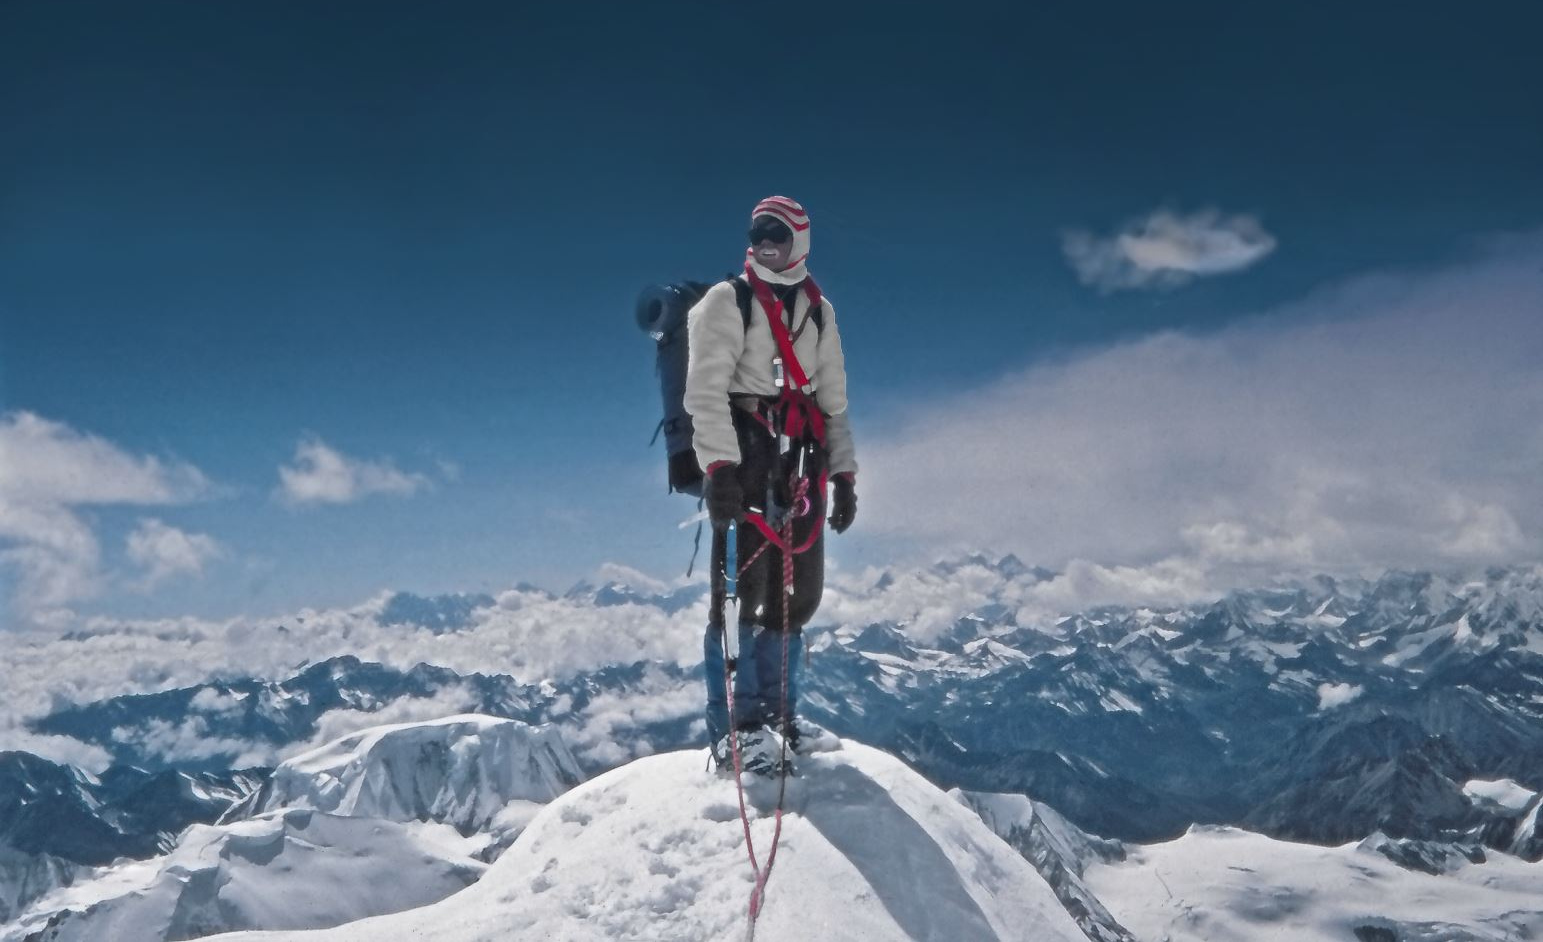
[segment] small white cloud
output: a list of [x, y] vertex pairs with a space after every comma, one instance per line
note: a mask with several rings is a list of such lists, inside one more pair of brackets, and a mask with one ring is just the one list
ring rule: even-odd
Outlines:
[[100, 774], [113, 764], [110, 754], [104, 748], [65, 736], [35, 734], [5, 721], [0, 727], [0, 752], [12, 751], [29, 753], [57, 764], [72, 766], [93, 774]]
[[238, 715], [245, 711], [245, 700], [211, 685], [198, 691], [189, 703], [189, 710], [209, 715]]
[[317, 438], [309, 437], [297, 444], [293, 464], [279, 467], [281, 485], [277, 493], [280, 499], [293, 506], [313, 504], [347, 504], [375, 495], [410, 496], [431, 486], [429, 479], [422, 474], [401, 472], [389, 460], [371, 461], [348, 457]]
[[1085, 230], [1073, 230], [1063, 234], [1063, 251], [1082, 282], [1105, 292], [1126, 289], [1179, 286], [1195, 278], [1241, 271], [1273, 252], [1278, 242], [1252, 215], [1224, 216], [1212, 208], [1184, 216], [1165, 210], [1157, 210], [1144, 219], [1129, 222], [1112, 236], [1099, 237]]
[[1318, 686], [1319, 702], [1318, 710], [1322, 711], [1345, 705], [1358, 698], [1364, 691], [1360, 685], [1327, 683]]
[[96, 594], [103, 585], [98, 537], [79, 511], [84, 507], [106, 505], [150, 506], [188, 503], [209, 495], [210, 483], [198, 469], [185, 463], [132, 454], [106, 440], [27, 412], [0, 413], [0, 564], [17, 573], [16, 608], [30, 620], [45, 619], [47, 611]]
[[332, 709], [318, 717], [315, 733], [308, 742], [293, 744], [282, 749], [280, 759], [287, 759], [327, 744], [358, 731], [381, 726], [429, 721], [475, 711], [479, 705], [477, 693], [468, 684], [449, 685], [430, 697], [408, 697], [392, 701], [374, 711], [349, 708]]
[[1506, 508], [1494, 504], [1482, 503], [1457, 496], [1449, 496], [1446, 502], [1446, 513], [1451, 535], [1447, 547], [1454, 556], [1480, 559], [1506, 558], [1520, 555], [1528, 551], [1528, 540], [1514, 516]]
[[205, 565], [223, 554], [221, 546], [212, 538], [203, 534], [188, 533], [151, 517], [140, 521], [139, 526], [127, 537], [127, 554], [129, 559], [145, 571], [143, 587], [151, 588], [172, 577], [182, 575], [196, 576], [202, 574]]
[[1033, 585], [1023, 593], [1019, 616], [1021, 621], [1044, 619], [1097, 606], [1116, 605], [1180, 605], [1218, 594], [1209, 582], [1204, 567], [1189, 559], [1171, 558], [1146, 566], [1107, 566], [1080, 559], [1071, 561], [1057, 577]]

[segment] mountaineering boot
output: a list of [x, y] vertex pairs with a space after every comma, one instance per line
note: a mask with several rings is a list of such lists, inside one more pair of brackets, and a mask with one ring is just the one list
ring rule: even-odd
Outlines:
[[785, 757], [781, 738], [769, 728], [763, 727], [753, 730], [741, 731], [741, 758], [745, 771], [769, 777], [792, 773], [790, 752]]
[[[733, 734], [737, 740], [743, 772], [767, 776], [775, 776], [783, 773], [792, 774], [791, 754], [784, 760], [781, 738], [769, 728], [740, 729]], [[732, 744], [726, 735], [712, 747], [712, 756], [718, 771], [733, 770]]]
[[710, 759], [713, 771], [717, 772], [732, 771], [732, 757], [730, 753], [730, 744], [728, 736], [724, 736], [711, 743], [709, 747]]
[[802, 717], [795, 717], [784, 726], [790, 754], [803, 756], [814, 753], [835, 751], [841, 748], [840, 739], [833, 733], [817, 724]]

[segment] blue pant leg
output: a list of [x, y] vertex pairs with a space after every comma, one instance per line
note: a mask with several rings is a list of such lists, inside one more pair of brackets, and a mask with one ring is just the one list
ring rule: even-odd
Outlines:
[[763, 699], [762, 678], [758, 666], [759, 650], [764, 644], [768, 632], [759, 629], [752, 623], [742, 621], [739, 625], [739, 651], [735, 676], [735, 724], [741, 729], [759, 727], [769, 721], [771, 715], [766, 711]]
[[799, 632], [791, 634], [788, 638], [789, 647], [788, 652], [787, 688], [787, 719], [791, 720], [798, 712], [798, 685], [804, 652], [803, 635]]
[[729, 726], [725, 680], [725, 656], [721, 631], [709, 624], [704, 637], [704, 677], [706, 688], [706, 721], [709, 744], [717, 743], [727, 733]]
[[[781, 726], [781, 721], [797, 714], [797, 680], [802, 658], [802, 639], [799, 633], [785, 634], [779, 631], [767, 631], [762, 633], [756, 652], [755, 666], [759, 681], [759, 697], [766, 723]], [[784, 642], [786, 640], [786, 701], [784, 706], [784, 674], [783, 670]]]

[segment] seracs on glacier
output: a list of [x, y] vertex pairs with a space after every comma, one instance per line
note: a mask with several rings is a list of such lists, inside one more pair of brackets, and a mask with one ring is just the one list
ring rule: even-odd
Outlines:
[[121, 862], [35, 900], [13, 924], [0, 928], [0, 942], [194, 939], [238, 928], [320, 928], [433, 903], [474, 883], [542, 805], [583, 778], [557, 731], [483, 715], [460, 715], [427, 722], [374, 727], [345, 737], [282, 763], [262, 788], [231, 809], [217, 825], [194, 825], [182, 833], [170, 854], [146, 860]]

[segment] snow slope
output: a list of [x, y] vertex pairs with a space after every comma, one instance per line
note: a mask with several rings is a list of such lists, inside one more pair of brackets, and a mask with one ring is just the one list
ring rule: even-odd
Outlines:
[[[752, 880], [732, 777], [705, 771], [702, 751], [683, 751], [639, 759], [576, 788], [547, 806], [478, 884], [433, 906], [314, 933], [245, 933], [218, 937], [224, 942], [377, 942], [384, 939], [502, 942], [509, 939], [576, 940], [721, 940], [743, 938]], [[883, 942], [887, 940], [1087, 942], [1040, 875], [972, 813], [898, 760], [868, 747], [845, 741], [837, 750], [801, 758], [799, 776], [789, 782], [781, 846], [756, 934], [763, 939], [820, 939], [824, 942]], [[773, 827], [774, 781], [757, 779], [750, 790], [753, 835], [763, 860]]]
[[1126, 863], [1091, 865], [1083, 876], [1102, 903], [1139, 938], [1151, 942], [1250, 942], [1285, 939], [1295, 942], [1344, 942], [1355, 939], [1413, 942], [1497, 942], [1538, 937], [1543, 931], [1543, 865], [1490, 851], [1487, 862], [1462, 866], [1438, 876], [1399, 867], [1370, 846], [1353, 844], [1331, 847], [1284, 842], [1234, 828], [1197, 826], [1177, 840], [1133, 849]]
[[1119, 842], [1091, 836], [1081, 831], [1052, 809], [1023, 795], [972, 792], [952, 788], [948, 795], [976, 812], [995, 833], [1033, 864], [1091, 942], [1135, 942], [1130, 933], [1112, 916], [1081, 879], [1088, 864], [1098, 860], [1110, 861], [1125, 860], [1126, 851]]

